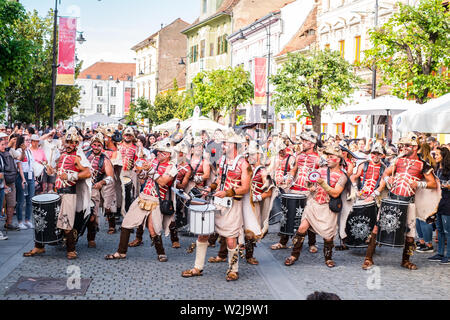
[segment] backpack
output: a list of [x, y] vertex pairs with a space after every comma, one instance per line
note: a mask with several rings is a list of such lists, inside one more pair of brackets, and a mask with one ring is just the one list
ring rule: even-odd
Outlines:
[[15, 162], [13, 158], [8, 151], [0, 154], [2, 158], [5, 165], [4, 168], [4, 175], [6, 184], [10, 184], [15, 182], [17, 174], [17, 168]]

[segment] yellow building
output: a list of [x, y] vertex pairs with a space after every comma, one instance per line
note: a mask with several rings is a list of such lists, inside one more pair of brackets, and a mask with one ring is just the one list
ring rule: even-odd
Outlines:
[[181, 32], [187, 36], [187, 52], [185, 57], [186, 69], [186, 89], [191, 88], [192, 80], [199, 72], [226, 68], [231, 66], [231, 51], [228, 46], [227, 37], [233, 33], [232, 16], [232, 10], [239, 0], [201, 0], [201, 13], [198, 19], [191, 25]]

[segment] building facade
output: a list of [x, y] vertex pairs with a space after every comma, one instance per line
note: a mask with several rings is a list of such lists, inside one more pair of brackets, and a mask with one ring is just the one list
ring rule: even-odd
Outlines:
[[119, 63], [99, 61], [86, 69], [82, 70], [75, 82], [81, 89], [81, 97], [79, 106], [76, 110], [76, 120], [97, 113], [101, 113], [117, 120], [119, 120], [124, 117], [129, 105], [134, 98], [134, 89], [133, 91], [135, 72], [136, 68], [135, 63]]
[[186, 37], [180, 32], [190, 24], [179, 18], [131, 48], [136, 52], [136, 93], [138, 98], [143, 97], [153, 103], [157, 94], [172, 88], [175, 78], [179, 88], [185, 88], [185, 66], [179, 64], [180, 58], [186, 52]]

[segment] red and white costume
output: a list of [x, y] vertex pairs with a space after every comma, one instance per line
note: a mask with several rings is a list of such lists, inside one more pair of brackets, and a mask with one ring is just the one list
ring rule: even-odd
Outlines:
[[315, 152], [307, 153], [303, 152], [298, 155], [296, 160], [298, 169], [296, 175], [294, 184], [291, 188], [291, 191], [295, 192], [304, 191], [308, 191], [308, 181], [309, 183], [308, 177], [311, 172], [319, 168], [320, 156]]

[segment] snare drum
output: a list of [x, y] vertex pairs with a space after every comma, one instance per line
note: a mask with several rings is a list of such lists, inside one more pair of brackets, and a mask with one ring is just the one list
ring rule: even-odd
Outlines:
[[349, 247], [360, 248], [367, 247], [366, 241], [371, 233], [376, 223], [377, 213], [377, 207], [375, 201], [367, 202], [361, 201], [357, 201], [353, 206], [351, 211], [347, 219], [345, 229], [347, 236], [345, 240], [345, 244]]
[[61, 201], [61, 197], [56, 194], [40, 194], [31, 198], [32, 208], [35, 224], [35, 242], [42, 244], [50, 244], [59, 242], [62, 240], [63, 234], [61, 230], [56, 227]]
[[205, 205], [190, 205], [188, 209], [188, 213], [189, 231], [196, 235], [208, 235], [214, 233], [215, 229], [215, 219], [216, 207], [210, 203]]
[[380, 209], [380, 217], [377, 223], [379, 229], [377, 235], [377, 241], [381, 244], [396, 247], [403, 247], [405, 242], [405, 235], [407, 227], [406, 223], [407, 221], [407, 215], [409, 203], [405, 201], [390, 199], [382, 199]]
[[73, 229], [77, 231], [76, 236], [76, 241], [83, 235], [85, 231], [89, 220], [94, 211], [95, 205], [94, 201], [90, 200], [90, 206], [91, 207], [86, 210], [90, 210], [90, 214], [88, 214], [85, 218], [85, 211], [77, 212], [76, 213], [74, 223], [74, 227]]
[[131, 178], [124, 176], [125, 177], [121, 177], [122, 184], [124, 185], [125, 195], [125, 212], [127, 212], [133, 201], [132, 196], [132, 182]]
[[306, 205], [307, 197], [303, 194], [286, 193], [281, 195], [282, 208], [283, 210], [283, 215], [280, 222], [280, 233], [285, 235], [289, 235], [291, 236], [295, 235], [300, 225], [303, 211]]

